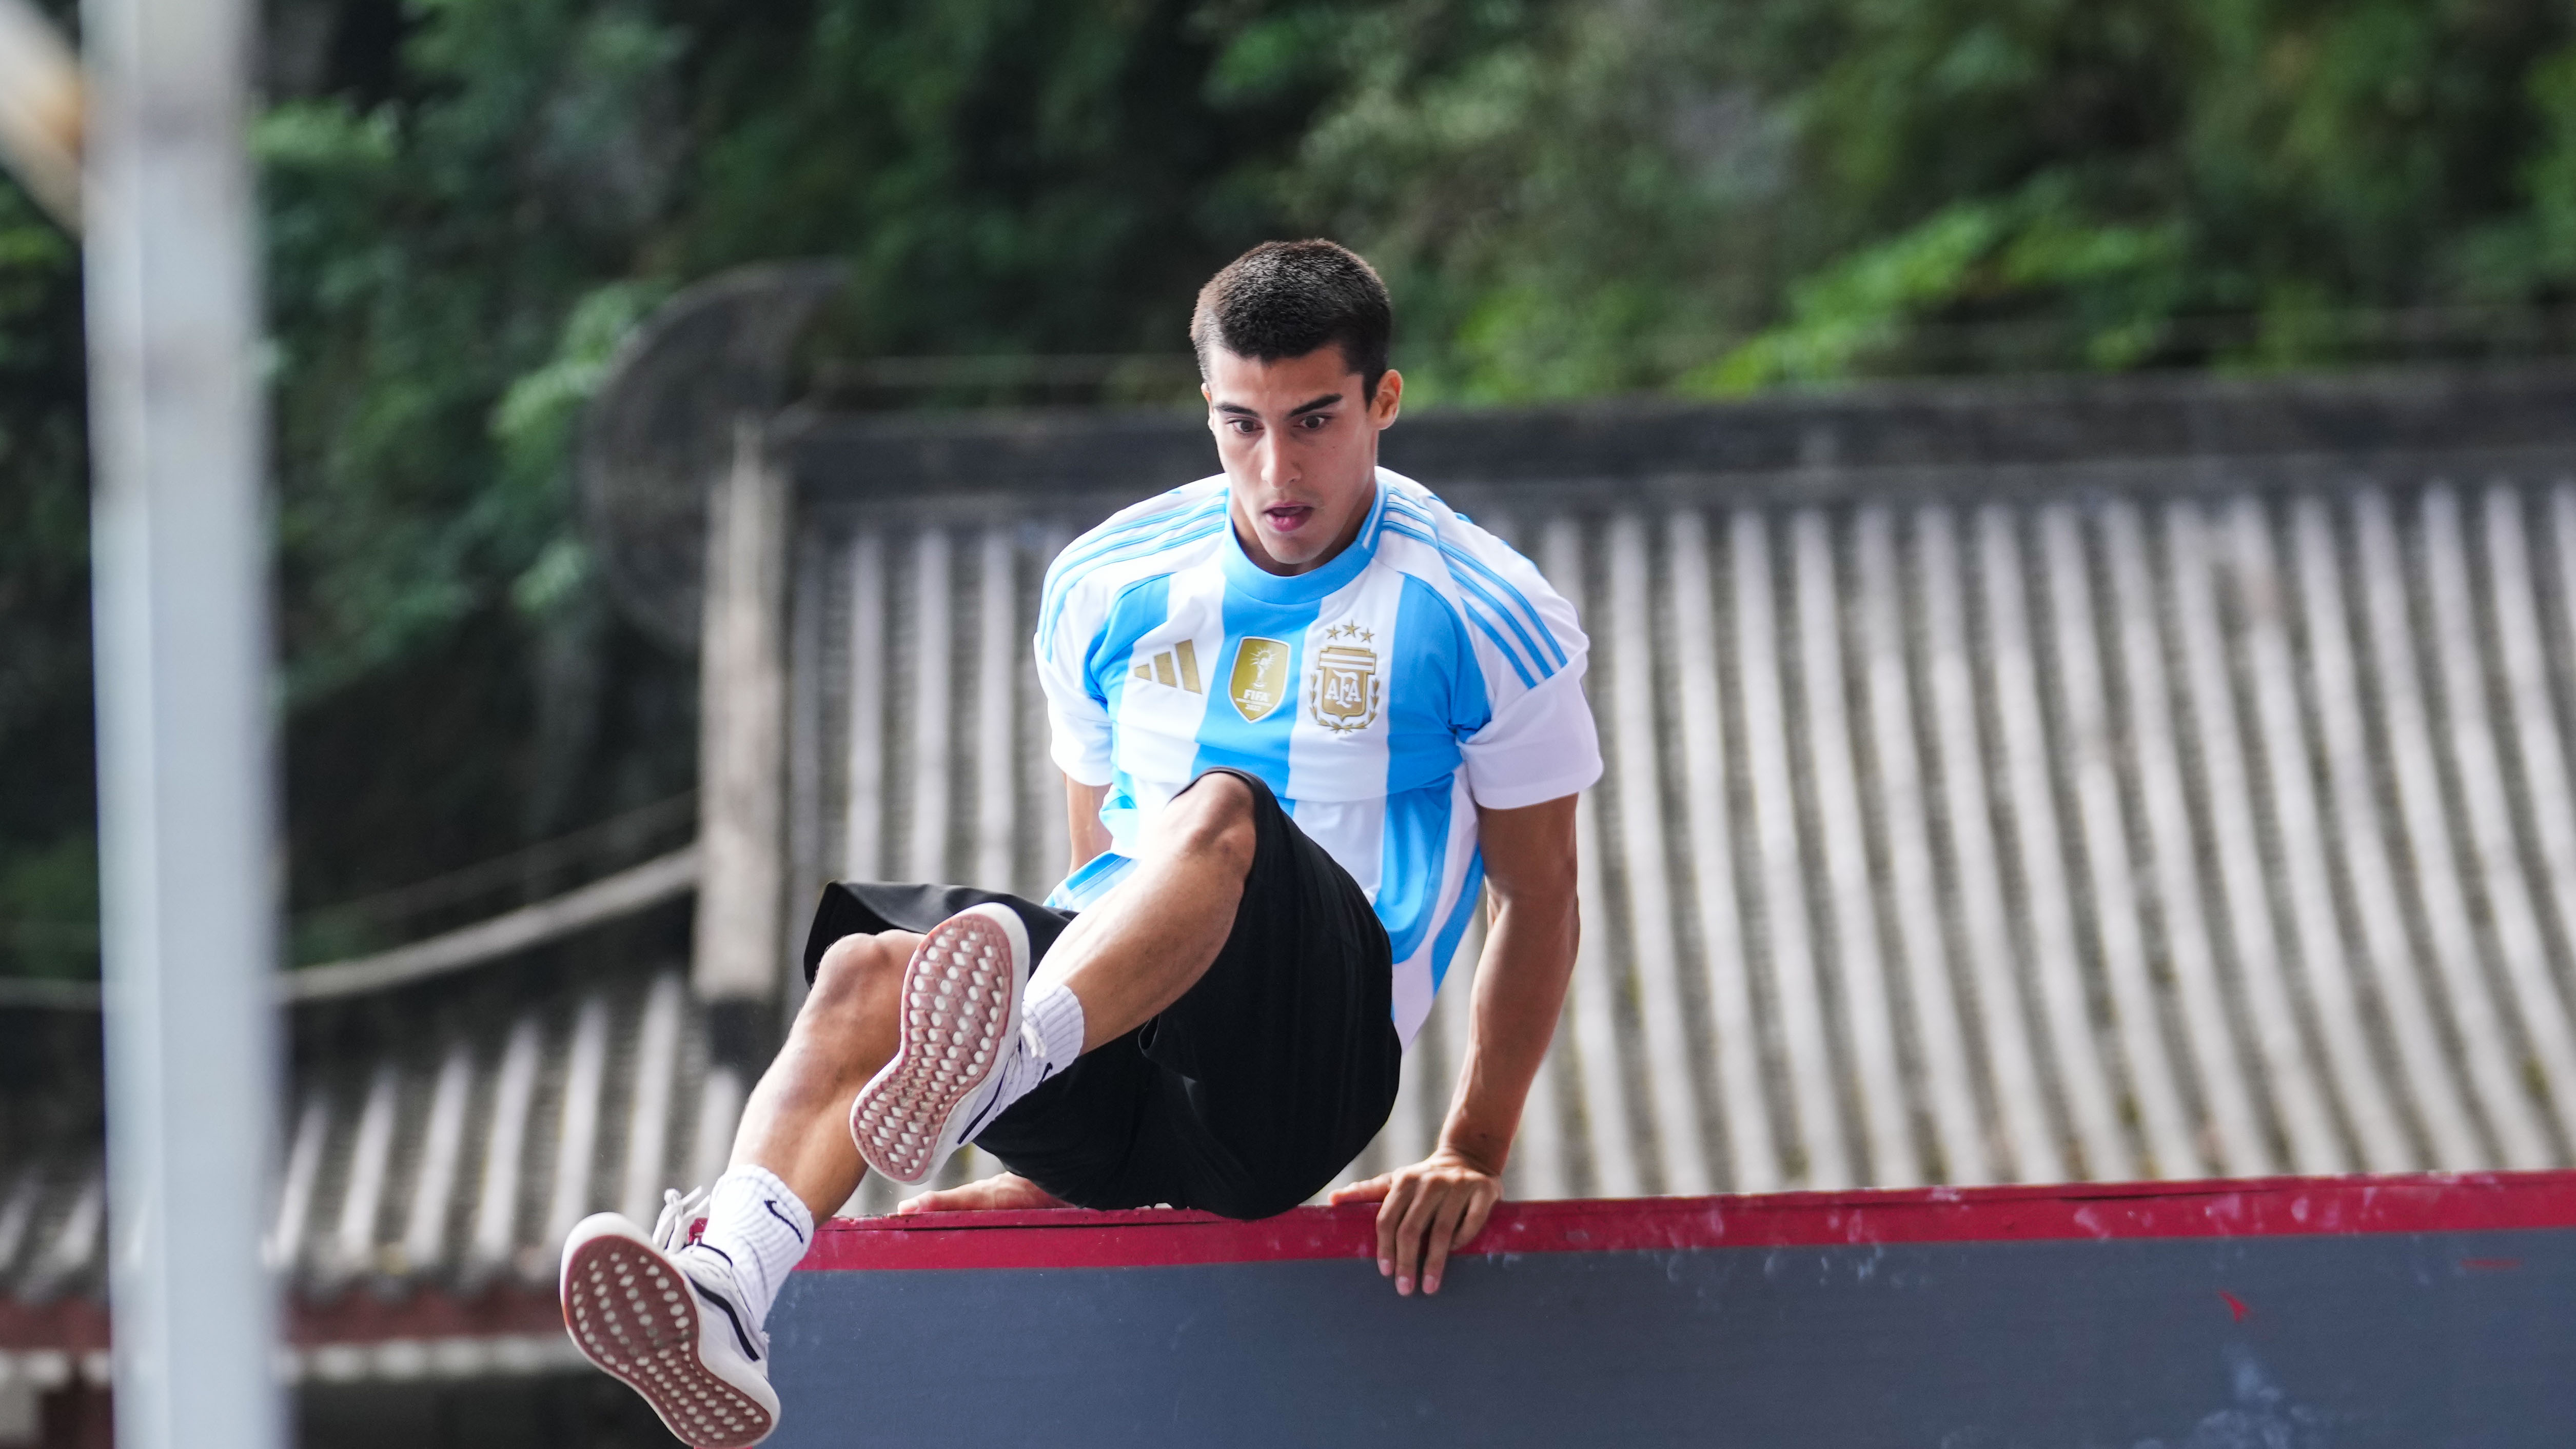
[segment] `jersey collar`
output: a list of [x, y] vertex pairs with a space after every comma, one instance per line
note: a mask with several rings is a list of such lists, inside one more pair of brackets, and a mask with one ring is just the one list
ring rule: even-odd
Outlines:
[[1226, 546], [1221, 556], [1228, 589], [1268, 603], [1293, 605], [1318, 602], [1349, 583], [1373, 559], [1387, 502], [1388, 486], [1382, 468], [1376, 477], [1374, 503], [1354, 541], [1321, 568], [1290, 577], [1269, 573], [1250, 560], [1232, 526], [1230, 504], [1225, 531]]

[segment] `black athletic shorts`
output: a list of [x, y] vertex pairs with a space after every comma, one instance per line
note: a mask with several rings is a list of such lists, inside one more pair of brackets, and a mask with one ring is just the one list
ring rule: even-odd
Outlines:
[[[1257, 846], [1231, 933], [1205, 975], [1172, 1006], [1131, 1033], [1094, 1050], [1017, 1102], [983, 1130], [975, 1144], [1067, 1203], [1101, 1209], [1170, 1204], [1246, 1219], [1270, 1216], [1303, 1202], [1357, 1156], [1385, 1122], [1396, 1094], [1403, 1050], [1391, 1020], [1391, 960], [1389, 940], [1359, 885], [1290, 819], [1263, 781], [1231, 770], [1252, 787]], [[951, 886], [841, 883], [826, 888], [805, 951], [809, 982], [826, 948], [846, 935], [896, 929], [921, 932], [975, 903], [1000, 902], [1021, 915], [1040, 960], [1073, 916], [1005, 894]]]

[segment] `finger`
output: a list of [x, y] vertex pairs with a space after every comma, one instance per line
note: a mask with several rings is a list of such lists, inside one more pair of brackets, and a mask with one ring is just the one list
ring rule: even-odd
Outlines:
[[1463, 1252], [1481, 1233], [1499, 1200], [1500, 1185], [1489, 1180], [1476, 1185], [1454, 1237], [1455, 1248]]
[[1396, 1174], [1382, 1202], [1375, 1223], [1378, 1242], [1378, 1266], [1382, 1277], [1393, 1275], [1396, 1269], [1397, 1245], [1396, 1241], [1397, 1227], [1412, 1198], [1418, 1191], [1418, 1180]]
[[952, 1189], [930, 1191], [918, 1194], [899, 1203], [895, 1211], [900, 1216], [914, 1213], [981, 1210], [994, 1205], [1003, 1187], [1013, 1184], [1008, 1174], [971, 1182]]
[[1440, 1198], [1445, 1195], [1442, 1189], [1427, 1183], [1414, 1194], [1397, 1229], [1395, 1285], [1400, 1296], [1412, 1293], [1425, 1235]]
[[1340, 1205], [1350, 1203], [1382, 1201], [1387, 1195], [1394, 1181], [1394, 1174], [1390, 1173], [1348, 1184], [1334, 1190], [1328, 1197], [1328, 1205]]
[[1427, 1295], [1436, 1293], [1440, 1285], [1452, 1245], [1465, 1213], [1472, 1204], [1474, 1188], [1453, 1185], [1443, 1198], [1432, 1219], [1427, 1236], [1425, 1259], [1422, 1272], [1422, 1291]]
[[986, 1183], [977, 1182], [950, 1189], [923, 1192], [898, 1204], [897, 1214], [976, 1211], [988, 1206], [989, 1189]]
[[1073, 1205], [1053, 1195], [1032, 1181], [1013, 1174], [1006, 1174], [992, 1181], [1010, 1186], [1016, 1206], [1035, 1208], [1067, 1208]]

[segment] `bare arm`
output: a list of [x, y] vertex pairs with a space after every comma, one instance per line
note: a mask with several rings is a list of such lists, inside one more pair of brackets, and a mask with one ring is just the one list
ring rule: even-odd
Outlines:
[[1575, 796], [1515, 811], [1479, 811], [1483, 850], [1494, 912], [1474, 985], [1470, 1042], [1440, 1144], [1498, 1177], [1504, 1168], [1530, 1086], [1552, 1041], [1576, 955], [1581, 927], [1576, 893]]
[[1099, 814], [1108, 789], [1107, 785], [1086, 785], [1067, 778], [1066, 782], [1070, 849], [1071, 857], [1067, 873], [1077, 871], [1091, 860], [1111, 848], [1112, 839]]
[[1530, 1086], [1549, 1047], [1573, 967], [1580, 928], [1576, 890], [1575, 796], [1514, 810], [1479, 810], [1479, 829], [1494, 913], [1475, 983], [1470, 1042], [1438, 1148], [1424, 1162], [1342, 1189], [1334, 1202], [1379, 1200], [1380, 1272], [1394, 1276], [1399, 1293], [1410, 1293], [1417, 1263], [1424, 1293], [1436, 1292], [1449, 1250], [1479, 1232], [1500, 1193], [1500, 1179]]

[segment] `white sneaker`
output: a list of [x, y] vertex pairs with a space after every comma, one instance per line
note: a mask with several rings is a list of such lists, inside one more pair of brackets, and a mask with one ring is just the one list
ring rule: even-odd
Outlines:
[[851, 1114], [852, 1135], [869, 1165], [899, 1184], [925, 1184], [960, 1143], [971, 1140], [1006, 1103], [1000, 1101], [1004, 1066], [1018, 1046], [1031, 954], [1026, 928], [1015, 912], [1000, 904], [984, 904], [947, 919], [927, 933], [905, 968], [901, 989], [900, 1037], [896, 1055], [858, 1092]]
[[768, 1337], [743, 1309], [730, 1267], [713, 1250], [684, 1252], [689, 1228], [708, 1194], [703, 1188], [685, 1197], [673, 1190], [650, 1238], [622, 1215], [601, 1212], [575, 1226], [564, 1249], [560, 1294], [567, 1330], [585, 1357], [640, 1392], [675, 1436], [698, 1449], [736, 1449], [764, 1440], [776, 1426], [781, 1405], [767, 1377]]

